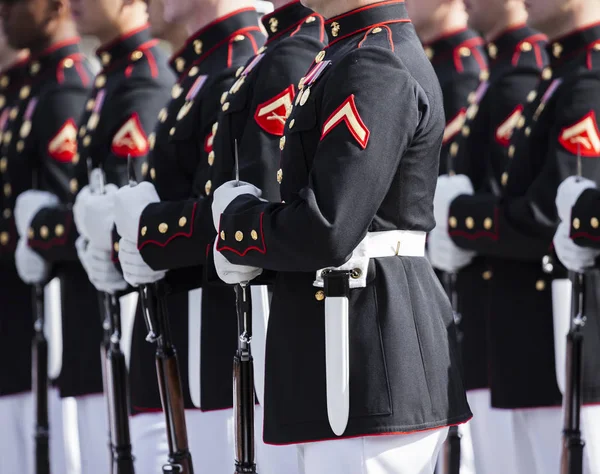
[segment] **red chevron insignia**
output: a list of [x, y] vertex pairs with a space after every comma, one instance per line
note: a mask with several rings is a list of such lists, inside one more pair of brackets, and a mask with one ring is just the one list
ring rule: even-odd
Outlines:
[[268, 133], [278, 136], [283, 136], [285, 124], [291, 110], [293, 99], [295, 95], [294, 86], [290, 86], [273, 98], [259, 105], [256, 110], [254, 117], [259, 126]]
[[495, 137], [497, 142], [503, 146], [507, 147], [510, 143], [511, 138], [514, 130], [518, 123], [522, 115], [523, 109], [523, 105], [518, 105], [510, 114], [504, 121], [502, 124], [500, 124], [496, 130]]
[[591, 111], [574, 125], [564, 128], [561, 132], [559, 138], [559, 143], [569, 152], [575, 155], [579, 154], [584, 157], [600, 157], [600, 133], [594, 111]]
[[462, 108], [454, 118], [449, 121], [446, 125], [443, 136], [443, 144], [447, 143], [455, 137], [461, 130], [466, 118], [466, 109]]
[[323, 126], [321, 140], [338, 125], [343, 122], [344, 122], [351, 133], [361, 147], [365, 149], [368, 143], [370, 132], [362, 120], [355, 104], [355, 96], [351, 95], [335, 110], [325, 122]]
[[121, 127], [114, 136], [112, 142], [111, 149], [114, 154], [119, 157], [125, 158], [129, 155], [135, 158], [145, 155], [149, 151], [149, 146], [147, 137], [140, 122], [138, 114], [134, 113]]
[[63, 125], [52, 139], [49, 141], [47, 149], [49, 156], [62, 163], [68, 163], [72, 161], [77, 152], [77, 129], [73, 119], [68, 119]]

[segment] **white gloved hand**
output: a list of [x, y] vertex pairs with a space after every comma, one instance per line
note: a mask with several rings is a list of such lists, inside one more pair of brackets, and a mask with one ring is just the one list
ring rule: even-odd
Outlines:
[[118, 234], [133, 243], [138, 241], [139, 223], [141, 215], [145, 208], [151, 203], [160, 202], [160, 199], [154, 185], [148, 182], [143, 182], [134, 187], [126, 186], [119, 189], [114, 198], [114, 219]]
[[572, 209], [575, 204], [582, 193], [587, 189], [596, 187], [595, 182], [588, 179], [574, 176], [570, 176], [562, 182], [558, 188], [555, 201], [559, 218], [563, 221], [570, 222]]
[[166, 274], [166, 270], [155, 271], [145, 263], [137, 247], [137, 243], [122, 237], [119, 242], [119, 259], [123, 271], [123, 275], [126, 281], [131, 285], [136, 287], [142, 285], [156, 282], [164, 278]]
[[50, 274], [50, 265], [32, 249], [28, 246], [26, 238], [21, 238], [17, 245], [15, 256], [16, 269], [21, 279], [28, 284], [38, 284], [45, 283]]
[[594, 266], [595, 260], [600, 254], [600, 250], [578, 246], [570, 237], [570, 223], [568, 219], [560, 223], [555, 234], [553, 241], [556, 253], [563, 265], [569, 270], [577, 272], [582, 272], [586, 269]]
[[262, 268], [247, 266], [232, 264], [227, 259], [221, 252], [217, 250], [217, 246], [218, 238], [214, 245], [214, 262], [217, 273], [221, 280], [228, 284], [236, 284], [250, 281], [262, 274], [263, 270]]
[[87, 184], [77, 195], [73, 208], [73, 214], [75, 223], [80, 234], [93, 244], [94, 248], [110, 251], [112, 247], [112, 230], [114, 222], [113, 213], [115, 196], [118, 190], [117, 186], [113, 184], [109, 184], [105, 186], [105, 194], [94, 194]]
[[95, 247], [92, 242], [87, 242], [84, 236], [80, 236], [76, 242], [76, 247], [79, 258], [88, 276], [90, 281], [98, 291], [114, 294], [119, 291], [127, 290], [128, 284], [117, 270], [114, 265], [111, 258], [111, 252]]
[[448, 228], [448, 216], [451, 203], [460, 195], [471, 195], [474, 193], [473, 186], [469, 178], [465, 175], [457, 175], [451, 176], [447, 175], [443, 175], [438, 178], [434, 199], [434, 216], [436, 223], [436, 229], [446, 232]]
[[27, 190], [19, 195], [16, 200], [14, 212], [15, 223], [19, 236], [26, 237], [27, 233], [32, 221], [37, 213], [42, 209], [48, 207], [53, 207], [58, 206], [60, 202], [57, 196], [49, 192], [37, 190]]
[[263, 191], [251, 184], [241, 181], [236, 186], [236, 181], [230, 181], [225, 183], [216, 189], [213, 196], [212, 210], [213, 216], [213, 222], [216, 230], [218, 231], [219, 229], [220, 216], [234, 199], [243, 194], [249, 194], [259, 198], [261, 197]]
[[435, 268], [450, 273], [454, 273], [470, 264], [476, 253], [472, 251], [462, 249], [453, 242], [446, 229], [438, 229], [437, 227], [429, 234], [428, 243], [428, 254], [431, 265]]

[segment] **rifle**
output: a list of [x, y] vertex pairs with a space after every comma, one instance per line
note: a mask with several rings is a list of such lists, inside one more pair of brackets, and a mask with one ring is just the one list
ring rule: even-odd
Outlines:
[[[254, 418], [255, 400], [253, 362], [251, 351], [252, 327], [252, 311], [251, 298], [248, 291], [248, 282], [242, 282], [235, 285], [237, 321], [238, 329], [238, 348], [234, 357], [233, 372], [234, 406], [234, 417], [236, 430], [235, 449], [235, 474], [256, 474], [254, 428]], [[236, 185], [239, 185], [239, 160], [237, 140], [235, 140], [235, 175]]]
[[[142, 310], [148, 331], [146, 340], [157, 345], [155, 359], [161, 403], [165, 416], [169, 453], [167, 464], [163, 466], [163, 474], [194, 474], [192, 459], [189, 449], [185, 416], [185, 407], [179, 366], [176, 349], [171, 338], [168, 309], [165, 294], [165, 288], [163, 283], [157, 282], [151, 285], [141, 285], [139, 291]], [[129, 185], [132, 187], [138, 185], [131, 157], [128, 156], [128, 165]]]
[[35, 310], [34, 333], [32, 348], [32, 384], [36, 416], [35, 433], [35, 474], [50, 474], [49, 437], [48, 404], [48, 343], [44, 334], [45, 315], [44, 300], [44, 285], [36, 283], [33, 287], [33, 302]]
[[583, 452], [585, 444], [581, 436], [580, 423], [581, 406], [583, 401], [582, 385], [583, 381], [583, 329], [586, 319], [584, 315], [585, 295], [585, 274], [576, 272], [568, 272], [572, 285], [571, 322], [567, 339], [566, 374], [566, 390], [563, 408], [564, 412], [563, 441], [561, 460], [561, 474], [583, 474]]
[[[107, 406], [109, 433], [109, 443], [111, 459], [111, 474], [135, 474], [130, 435], [128, 412], [128, 400], [127, 371], [125, 358], [120, 346], [121, 332], [120, 303], [117, 295], [99, 291], [100, 303], [100, 311], [103, 316], [103, 339], [101, 347], [103, 386], [107, 399]], [[90, 186], [98, 190], [99, 194], [104, 194], [105, 177], [101, 168], [97, 168], [97, 172], [91, 169], [92, 163], [89, 157], [87, 162]]]
[[[443, 474], [459, 474], [461, 461], [461, 435], [458, 426], [454, 425], [449, 427], [448, 437], [444, 444], [443, 455]], [[456, 289], [456, 273], [444, 273], [445, 287], [447, 294], [452, 306], [454, 320], [458, 331], [458, 325], [461, 319], [458, 309], [458, 295]], [[459, 332], [458, 337], [459, 345], [462, 336]]]

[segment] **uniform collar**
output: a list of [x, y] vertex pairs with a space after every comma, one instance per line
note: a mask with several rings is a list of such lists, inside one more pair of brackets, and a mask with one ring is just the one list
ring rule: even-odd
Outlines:
[[71, 67], [72, 64], [67, 63], [67, 58], [77, 56], [81, 53], [80, 48], [80, 37], [74, 37], [55, 44], [43, 51], [34, 55], [29, 58], [28, 65], [26, 73], [28, 78], [35, 78], [48, 69], [55, 70], [62, 61], [64, 67]]
[[199, 30], [188, 39], [183, 47], [178, 52], [174, 54], [170, 60], [170, 65], [177, 74], [183, 74], [194, 63], [196, 63], [202, 57], [209, 54], [216, 48], [232, 37], [251, 31], [259, 31], [258, 20], [258, 14], [255, 8], [245, 8], [233, 12], [210, 23]]
[[379, 25], [401, 22], [410, 22], [405, 6], [403, 1], [395, 0], [383, 1], [353, 10], [327, 20], [326, 25], [326, 29], [330, 45], [347, 37], [370, 29]]
[[287, 33], [290, 33], [311, 15], [316, 15], [313, 11], [303, 6], [299, 0], [294, 0], [287, 4], [262, 17], [262, 23], [268, 34], [268, 42]]
[[484, 40], [473, 31], [467, 28], [462, 28], [462, 29], [451, 32], [439, 37], [428, 43], [423, 45], [429, 59], [431, 60], [435, 57], [444, 57], [452, 55], [455, 50], [463, 46], [469, 48], [484, 45]]
[[130, 31], [120, 36], [97, 49], [96, 54], [101, 62], [103, 69], [107, 69], [124, 59], [128, 59], [135, 51], [146, 43], [152, 40], [148, 24], [143, 26]]
[[600, 23], [596, 23], [576, 30], [548, 44], [548, 53], [551, 59], [551, 65], [555, 67], [569, 60], [583, 52], [600, 51]]
[[496, 38], [487, 44], [487, 50], [491, 67], [497, 62], [515, 62], [515, 54], [522, 52], [527, 52], [531, 51], [536, 43], [542, 40], [546, 40], [546, 36], [530, 28], [523, 24], [512, 27], [499, 34]]
[[[12, 64], [4, 70], [0, 72], [0, 93], [4, 94], [8, 91], [12, 90], [16, 87], [20, 87], [23, 78], [27, 76], [28, 65], [30, 60], [28, 55]], [[4, 102], [3, 98], [0, 102]]]

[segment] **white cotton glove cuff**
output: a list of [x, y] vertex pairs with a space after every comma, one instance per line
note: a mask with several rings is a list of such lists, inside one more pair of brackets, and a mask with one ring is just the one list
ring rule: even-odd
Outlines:
[[434, 199], [434, 216], [437, 228], [447, 232], [448, 224], [448, 216], [451, 203], [460, 195], [472, 195], [474, 192], [473, 186], [469, 178], [465, 175], [457, 175], [453, 176], [443, 175], [438, 178]]
[[115, 196], [113, 207], [115, 225], [120, 236], [132, 242], [137, 242], [140, 217], [146, 207], [152, 203], [161, 202], [153, 183], [143, 182], [134, 187], [126, 186], [119, 189]]
[[220, 218], [221, 215], [233, 200], [234, 200], [239, 196], [245, 194], [249, 194], [259, 198], [261, 197], [263, 191], [251, 184], [241, 181], [236, 186], [236, 181], [229, 181], [216, 189], [213, 196], [212, 210], [213, 218], [213, 222], [216, 230], [219, 230]]
[[578, 246], [570, 237], [570, 225], [569, 221], [562, 221], [558, 227], [553, 240], [555, 250], [559, 259], [565, 267], [569, 270], [577, 272], [582, 272], [589, 268], [594, 266], [596, 258], [600, 255], [600, 250]]
[[105, 188], [105, 194], [100, 195], [92, 193], [89, 186], [85, 186], [79, 193], [74, 204], [73, 209], [74, 220], [80, 235], [82, 235], [97, 248], [110, 251], [112, 246], [112, 230], [114, 222], [114, 216], [113, 216], [115, 196], [118, 190], [117, 186], [113, 184], [108, 184]]
[[141, 285], [153, 283], [164, 278], [167, 271], [155, 271], [145, 263], [137, 247], [136, 243], [122, 237], [119, 242], [119, 259], [123, 273], [124, 279], [131, 285], [136, 287]]
[[475, 252], [462, 249], [455, 244], [447, 232], [436, 227], [429, 235], [428, 244], [428, 254], [431, 265], [435, 268], [450, 273], [454, 273], [458, 271], [471, 263], [476, 254]]
[[48, 278], [50, 270], [50, 267], [46, 261], [28, 246], [26, 239], [21, 238], [18, 243], [15, 255], [15, 262], [17, 271], [21, 279], [28, 284], [40, 284], [45, 282]]
[[571, 217], [571, 212], [573, 207], [582, 193], [587, 189], [596, 187], [595, 182], [588, 179], [574, 176], [570, 176], [562, 182], [558, 188], [555, 202], [559, 218], [563, 221], [570, 221]]
[[217, 240], [214, 245], [214, 252], [213, 252], [216, 271], [221, 280], [228, 284], [236, 284], [250, 281], [262, 274], [263, 270], [262, 268], [248, 266], [238, 265], [230, 263], [222, 253], [217, 250]]
[[128, 284], [117, 270], [114, 265], [111, 258], [111, 252], [95, 247], [92, 243], [88, 243], [81, 235], [76, 242], [76, 247], [79, 258], [88, 276], [90, 281], [98, 291], [114, 294], [120, 291], [127, 289]]
[[22, 193], [17, 197], [14, 210], [15, 223], [18, 234], [22, 237], [26, 236], [31, 223], [38, 212], [42, 209], [48, 207], [53, 207], [58, 206], [60, 202], [57, 196], [49, 192], [37, 190], [29, 190]]

